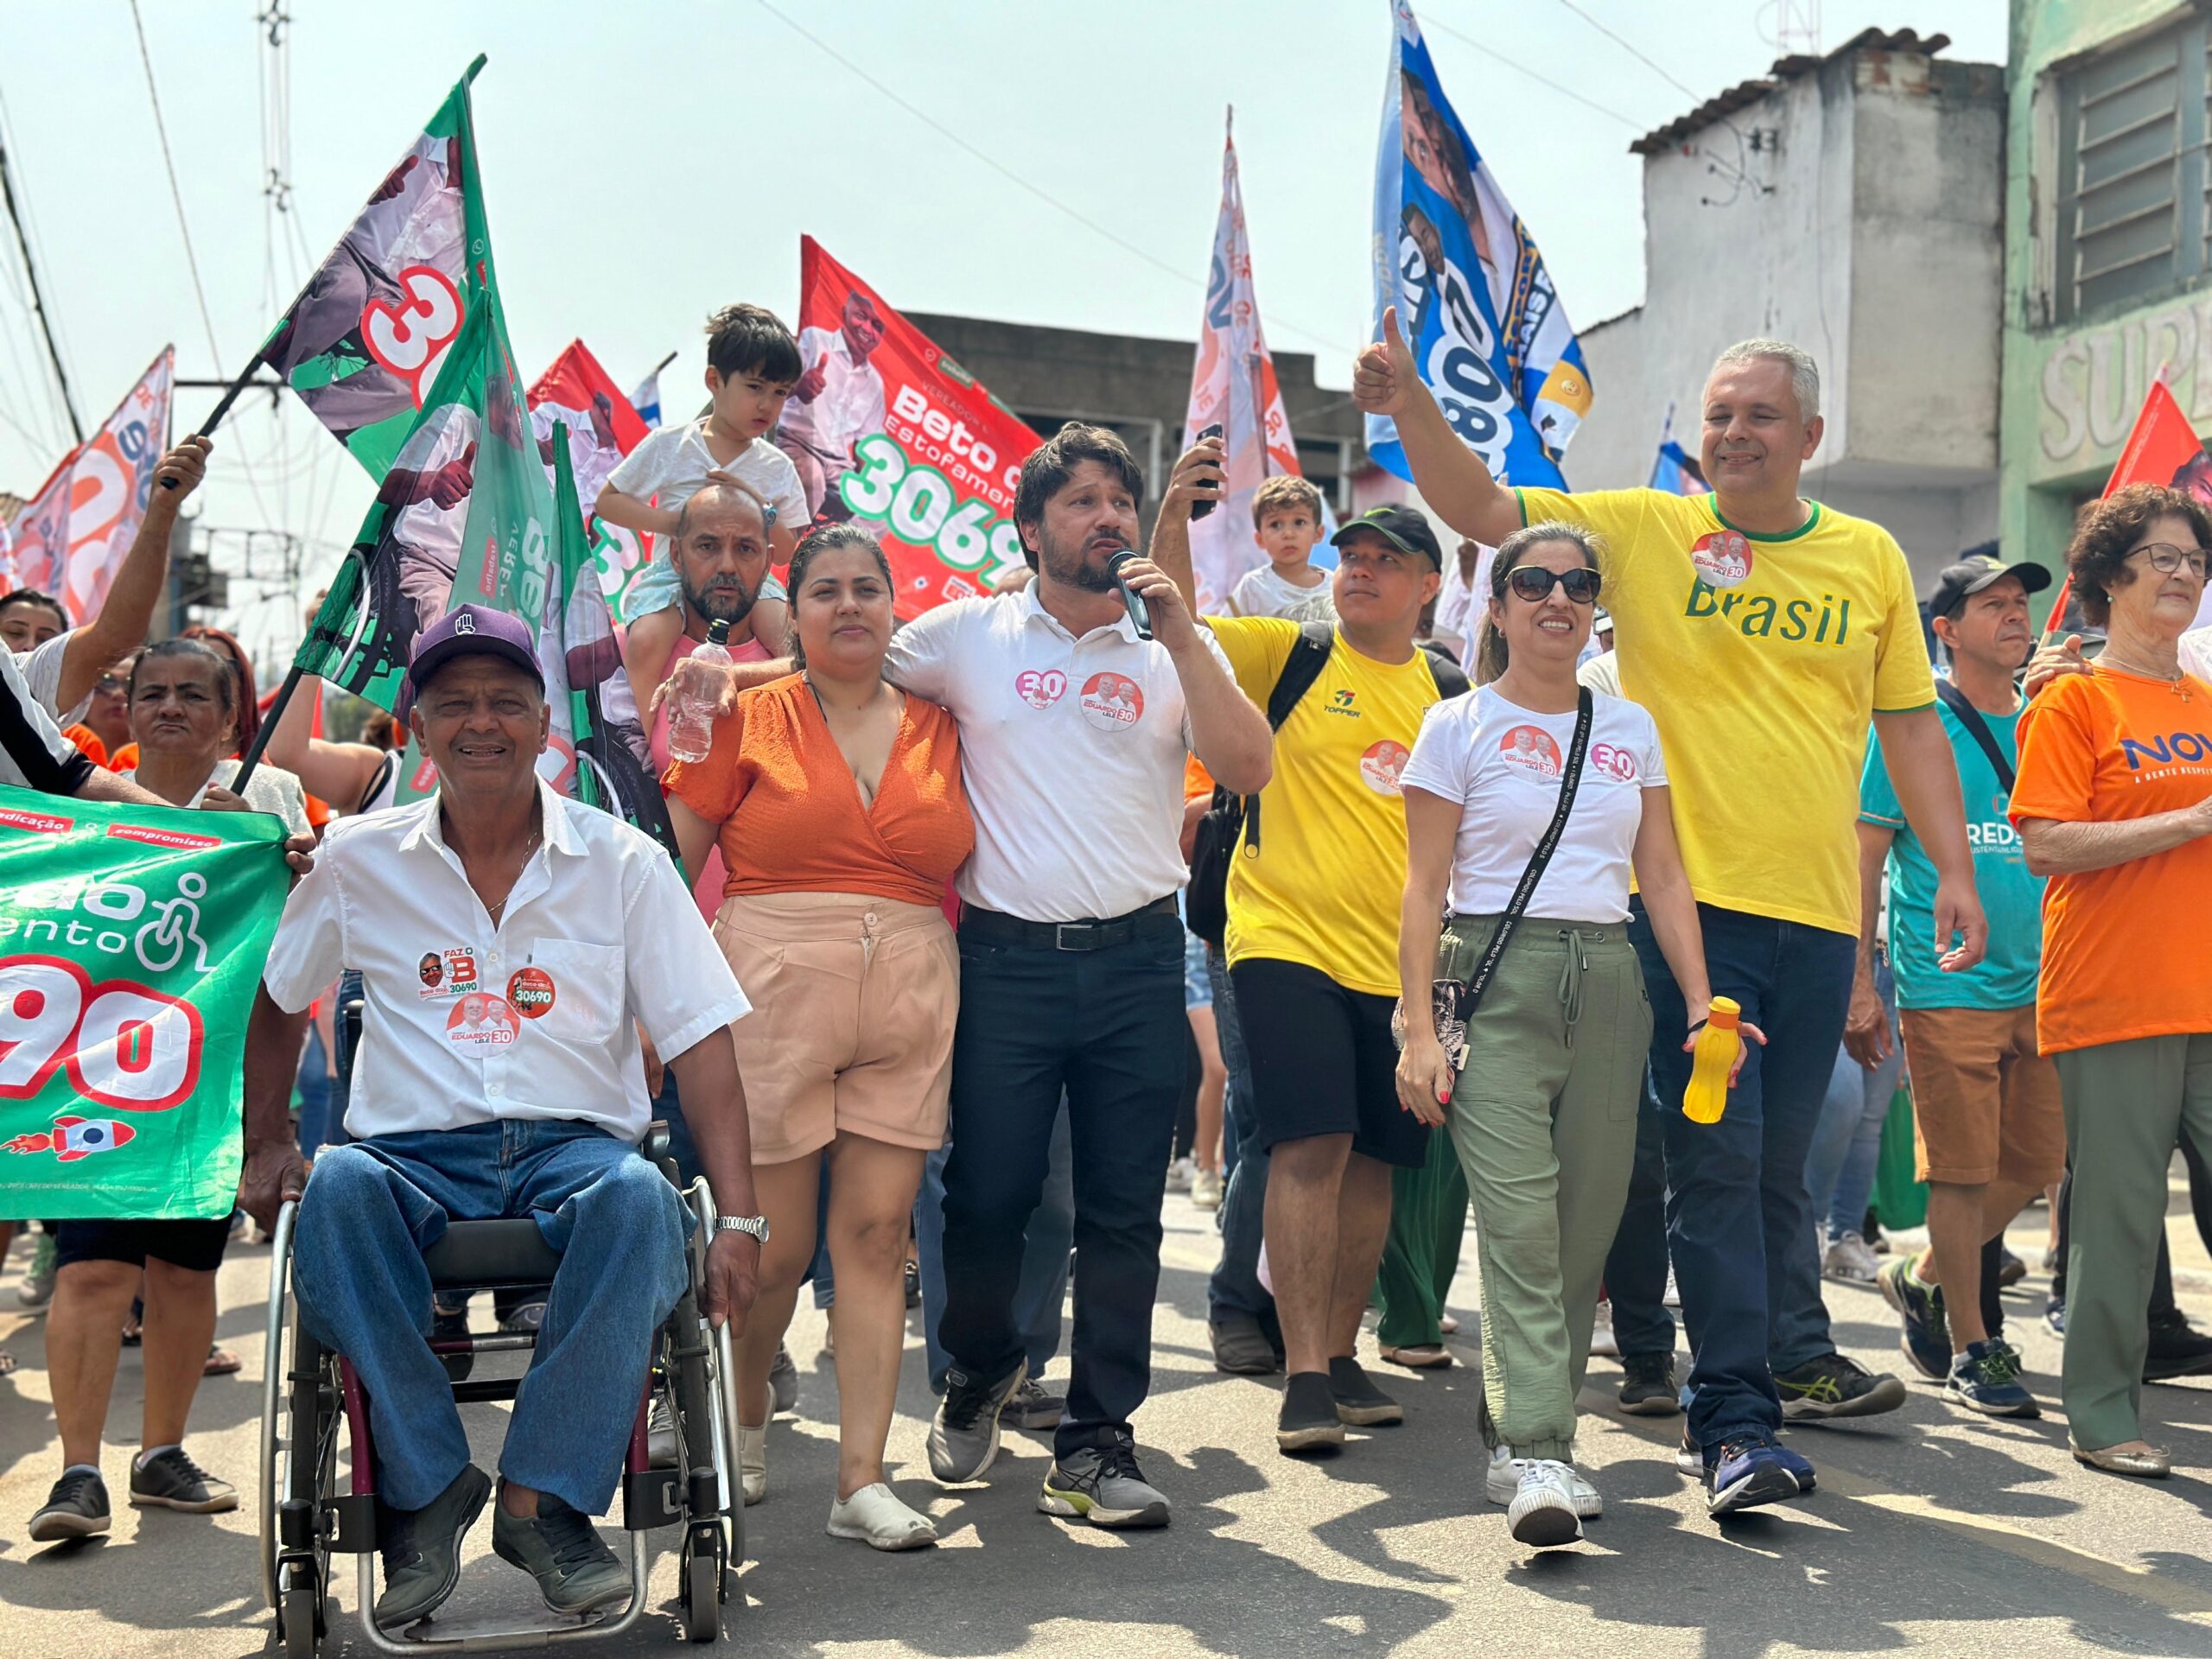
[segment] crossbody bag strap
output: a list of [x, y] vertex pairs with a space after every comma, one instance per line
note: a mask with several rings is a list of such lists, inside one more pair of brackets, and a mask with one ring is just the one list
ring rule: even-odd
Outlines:
[[1537, 844], [1500, 918], [1490, 944], [1468, 981], [1462, 1016], [1471, 1014], [1484, 993], [1559, 843], [1570, 815], [1585, 760], [1593, 715], [1592, 693], [1586, 687], [1580, 690], [1575, 731], [1562, 776], [1558, 803], [1553, 818]]
[[1939, 678], [1935, 683], [1938, 696], [1982, 752], [1994, 771], [2003, 791], [2009, 798], [2017, 779], [2014, 769], [2004, 754], [1981, 713], [1954, 682]]

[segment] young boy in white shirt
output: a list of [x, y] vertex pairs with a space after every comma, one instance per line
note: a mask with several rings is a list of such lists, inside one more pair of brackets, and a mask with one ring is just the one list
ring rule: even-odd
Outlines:
[[1226, 607], [1232, 615], [1287, 618], [1298, 621], [1335, 619], [1327, 571], [1311, 563], [1311, 552], [1323, 534], [1320, 491], [1301, 477], [1285, 474], [1264, 479], [1254, 494], [1252, 507], [1256, 538], [1271, 562], [1246, 574], [1233, 588]]
[[[763, 307], [737, 303], [710, 317], [705, 385], [714, 401], [707, 416], [689, 423], [661, 428], [649, 434], [610, 474], [595, 502], [595, 513], [613, 524], [660, 537], [656, 556], [624, 594], [624, 664], [639, 706], [646, 709], [666, 674], [683, 626], [680, 587], [671, 554], [681, 506], [709, 481], [739, 483], [764, 501], [769, 529], [771, 565], [786, 564], [808, 518], [804, 495], [791, 461], [767, 440], [802, 370], [798, 346], [785, 324]], [[744, 626], [772, 657], [786, 652], [789, 609], [786, 591], [771, 572]]]

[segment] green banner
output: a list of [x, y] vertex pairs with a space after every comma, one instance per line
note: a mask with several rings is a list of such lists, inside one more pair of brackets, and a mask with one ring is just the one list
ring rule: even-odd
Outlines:
[[269, 815], [96, 804], [0, 786], [0, 1215], [18, 1218], [214, 1218], [232, 1210], [241, 1171], [243, 1056], [247, 1021], [289, 886], [282, 822]]

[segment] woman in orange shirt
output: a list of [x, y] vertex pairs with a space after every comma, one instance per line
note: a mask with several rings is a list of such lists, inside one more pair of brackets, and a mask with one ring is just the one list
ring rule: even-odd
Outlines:
[[2114, 1473], [2163, 1478], [2171, 1471], [2171, 1454], [2141, 1438], [2140, 1401], [2147, 1334], [2145, 1315], [2165, 1215], [2167, 1169], [2183, 1127], [2198, 1146], [2212, 1145], [2212, 688], [2182, 669], [2177, 642], [2198, 613], [2212, 553], [2212, 517], [2187, 492], [2138, 485], [2088, 507], [2067, 554], [2072, 582], [2088, 620], [2107, 628], [2107, 646], [2086, 673], [2061, 673], [2037, 694], [2020, 720], [2018, 777], [2009, 808], [2031, 872], [2048, 876], [2037, 1013], [2038, 1046], [2059, 1068], [2073, 1175], [2067, 1332], [2062, 1386], [2075, 1458]]
[[718, 842], [728, 878], [715, 932], [754, 1009], [732, 1028], [750, 1118], [758, 1198], [771, 1229], [760, 1261], [759, 1296], [739, 1345], [740, 1462], [748, 1504], [765, 1494], [770, 1370], [815, 1247], [821, 1170], [828, 1168], [827, 1237], [838, 1293], [831, 1315], [840, 1405], [839, 1480], [827, 1530], [889, 1550], [933, 1543], [934, 1526], [893, 1495], [881, 1468], [905, 1337], [904, 1269], [908, 1223], [926, 1158], [945, 1135], [958, 979], [957, 948], [938, 903], [946, 882], [972, 849], [975, 831], [961, 781], [957, 726], [948, 712], [888, 684], [882, 670], [893, 626], [893, 580], [882, 551], [863, 529], [842, 524], [812, 532], [795, 550], [790, 572], [795, 674], [740, 694], [702, 762], [672, 764], [663, 779], [679, 844], [694, 880]]

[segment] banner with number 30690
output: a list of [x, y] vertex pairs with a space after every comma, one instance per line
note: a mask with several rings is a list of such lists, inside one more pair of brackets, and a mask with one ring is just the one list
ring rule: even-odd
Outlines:
[[264, 815], [95, 804], [0, 787], [0, 1216], [44, 1217], [213, 1218], [229, 1213], [241, 1174], [243, 1053], [246, 1025], [288, 886], [280, 822]]

